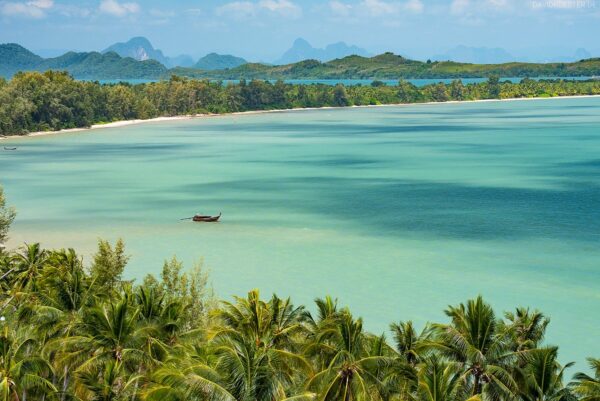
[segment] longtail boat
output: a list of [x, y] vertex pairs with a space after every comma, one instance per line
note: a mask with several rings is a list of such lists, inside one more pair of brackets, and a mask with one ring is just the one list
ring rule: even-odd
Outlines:
[[6, 147], [5, 145], [4, 150], [8, 151], [12, 151], [17, 150], [17, 147]]
[[221, 214], [220, 212], [218, 216], [200, 215], [196, 215], [191, 219], [195, 222], [218, 222], [221, 216]]

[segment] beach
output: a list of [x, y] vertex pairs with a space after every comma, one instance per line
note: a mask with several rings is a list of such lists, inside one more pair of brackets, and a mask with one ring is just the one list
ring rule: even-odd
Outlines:
[[26, 137], [34, 137], [93, 130], [108, 128], [116, 128], [140, 124], [144, 124], [182, 120], [212, 117], [261, 114], [302, 111], [339, 109], [358, 108], [388, 107], [409, 106], [419, 106], [443, 104], [478, 103], [499, 102], [541, 100], [588, 98], [600, 97], [600, 95], [576, 95], [572, 96], [539, 97], [521, 98], [493, 99], [465, 100], [455, 100], [443, 102], [401, 103], [369, 105], [358, 105], [342, 107], [319, 107], [303, 108], [281, 109], [246, 111], [229, 113], [201, 114], [174, 116], [164, 116], [146, 119], [123, 120], [100, 124], [95, 124], [90, 127], [64, 129], [53, 131], [43, 131], [33, 132], [21, 135], [16, 135], [0, 136], [0, 140], [14, 139]]

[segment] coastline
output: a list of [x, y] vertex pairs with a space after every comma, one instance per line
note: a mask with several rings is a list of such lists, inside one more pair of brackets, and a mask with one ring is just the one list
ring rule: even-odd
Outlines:
[[370, 105], [359, 105], [336, 107], [333, 106], [285, 109], [260, 110], [215, 114], [203, 114], [172, 116], [165, 116], [148, 119], [121, 120], [103, 124], [95, 124], [89, 127], [63, 129], [55, 131], [44, 131], [32, 132], [21, 135], [0, 136], [0, 141], [5, 140], [29, 137], [35, 137], [95, 130], [106, 128], [114, 128], [149, 123], [172, 121], [212, 117], [248, 115], [301, 111], [345, 109], [354, 108], [393, 107], [404, 106], [432, 105], [441, 104], [456, 104], [467, 103], [490, 102], [524, 101], [562, 99], [587, 98], [593, 98], [600, 97], [600, 95], [574, 95], [570, 96], [539, 97], [523, 98], [489, 99], [467, 100], [454, 100], [443, 102], [401, 103]]

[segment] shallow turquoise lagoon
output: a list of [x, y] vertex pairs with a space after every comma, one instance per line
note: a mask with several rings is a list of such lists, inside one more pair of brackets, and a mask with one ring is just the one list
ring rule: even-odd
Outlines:
[[[3, 141], [3, 145], [20, 146], [16, 152], [0, 151], [0, 181], [19, 213], [12, 234], [11, 247], [26, 241], [40, 241], [48, 247], [74, 247], [88, 254], [93, 251], [97, 238], [124, 238], [132, 258], [126, 273], [132, 279], [160, 271], [163, 260], [175, 254], [188, 265], [203, 258], [218, 295], [225, 298], [259, 287], [266, 297], [272, 292], [292, 296], [296, 303], [310, 303], [313, 298], [331, 293], [365, 319], [369, 330], [384, 331], [391, 320], [412, 319], [421, 324], [428, 320], [445, 320], [442, 309], [482, 293], [500, 311], [523, 305], [539, 308], [552, 317], [547, 341], [561, 344], [562, 361], [575, 360], [582, 369], [584, 357], [600, 353], [600, 98], [427, 105], [290, 112], [197, 119]], [[198, 212], [211, 213], [223, 212], [222, 224], [198, 224], [178, 220]]]

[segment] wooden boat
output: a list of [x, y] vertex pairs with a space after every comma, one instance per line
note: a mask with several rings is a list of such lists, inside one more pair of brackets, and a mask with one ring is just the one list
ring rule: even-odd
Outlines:
[[218, 216], [198, 215], [196, 215], [191, 219], [195, 222], [218, 222], [221, 216], [221, 214], [220, 212]]
[[4, 150], [8, 151], [12, 151], [17, 150], [17, 147], [6, 147], [5, 145]]

